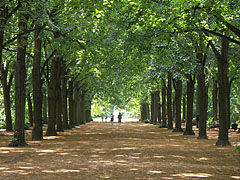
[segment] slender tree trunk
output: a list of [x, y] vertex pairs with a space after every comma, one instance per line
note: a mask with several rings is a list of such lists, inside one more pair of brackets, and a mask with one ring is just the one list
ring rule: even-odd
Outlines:
[[215, 78], [213, 81], [213, 86], [212, 97], [213, 111], [213, 118], [216, 120], [218, 120], [218, 90], [217, 81]]
[[173, 105], [172, 103], [173, 111], [173, 119], [176, 123], [176, 94], [175, 92], [173, 99]]
[[[16, 65], [15, 63], [15, 131], [14, 136], [18, 144], [14, 144], [13, 141], [8, 145], [12, 146], [10, 145], [17, 146], [25, 146], [26, 144], [24, 131], [25, 115], [26, 95], [25, 83], [26, 75], [26, 70], [25, 61], [27, 42], [27, 35], [23, 35], [18, 37], [17, 42]], [[18, 25], [19, 29], [19, 33], [26, 32], [27, 28], [27, 21], [28, 17], [27, 16], [20, 13], [19, 16], [19, 20]], [[19, 3], [21, 3], [20, 0]]]
[[46, 120], [48, 119], [47, 116], [47, 98], [46, 91], [43, 95], [43, 124], [47, 124], [48, 121]]
[[167, 108], [168, 124], [168, 129], [173, 129], [173, 124], [172, 120], [173, 122], [172, 113], [172, 77], [169, 73], [168, 76], [168, 80], [167, 95]]
[[157, 119], [158, 119], [157, 123], [160, 124], [162, 123], [161, 106], [160, 99], [160, 91], [157, 91], [156, 94], [156, 101], [157, 105], [156, 103], [157, 107]]
[[182, 90], [182, 82], [181, 80], [177, 80], [176, 83], [176, 94], [175, 92], [176, 98], [176, 125], [174, 130], [172, 131], [177, 132], [183, 132], [183, 129], [181, 127], [181, 106]]
[[27, 96], [28, 108], [28, 115], [29, 121], [31, 125], [32, 127], [33, 125], [33, 116], [32, 103], [32, 99], [30, 94], [29, 92]]
[[141, 120], [143, 121], [148, 119], [148, 106], [147, 102], [146, 102], [148, 98], [146, 96], [142, 103], [142, 107], [141, 105], [142, 109], [142, 113]]
[[32, 140], [43, 140], [42, 118], [42, 104], [43, 98], [42, 87], [41, 72], [40, 74], [41, 66], [41, 56], [42, 42], [39, 36], [41, 31], [40, 26], [36, 26], [37, 30], [35, 32], [35, 40], [34, 57], [33, 61], [32, 80], [33, 93], [34, 113], [34, 118], [32, 134]]
[[164, 82], [162, 84], [162, 127], [167, 127], [166, 114], [167, 116], [166, 111], [166, 86]]
[[79, 104], [79, 110], [78, 108], [79, 114], [79, 124], [85, 124], [86, 122], [86, 118], [85, 120], [86, 116], [86, 113], [85, 115], [86, 110], [85, 103], [86, 105], [85, 99], [86, 91], [84, 87], [80, 92], [79, 95], [80, 93]]
[[3, 89], [4, 99], [5, 119], [6, 117], [6, 131], [13, 131], [12, 123], [11, 108], [11, 103], [10, 92], [13, 76], [13, 72], [10, 76], [9, 85], [7, 82], [7, 71], [2, 68], [1, 73], [1, 81]]
[[65, 131], [63, 130], [62, 121], [62, 94], [61, 90], [62, 92], [61, 84], [62, 80], [61, 75], [63, 70], [62, 67], [62, 59], [58, 59], [57, 68], [57, 78], [58, 80], [56, 82], [56, 118], [57, 128], [57, 132], [61, 132]]
[[208, 106], [207, 101], [208, 103], [208, 97], [207, 88], [205, 84], [205, 77], [204, 70], [206, 58], [202, 53], [197, 53], [197, 58], [201, 66], [201, 71], [199, 72], [197, 80], [198, 80], [198, 96], [200, 97], [199, 100], [199, 134], [198, 139], [206, 139], [208, 138], [206, 134], [206, 130], [207, 114], [207, 110]]
[[[228, 125], [229, 121], [228, 112], [229, 111], [228, 106], [229, 101], [228, 100], [229, 97], [228, 96], [229, 91], [228, 88], [228, 76], [227, 78], [228, 70], [228, 57], [227, 59], [228, 52], [229, 42], [226, 38], [222, 38], [222, 42], [221, 53], [222, 54], [217, 57], [218, 71], [218, 75], [219, 95], [219, 134], [218, 139], [216, 143], [217, 146], [227, 146], [231, 145], [229, 141], [228, 134], [228, 130], [229, 126]], [[227, 114], [226, 112], [227, 109]]]
[[79, 125], [79, 113], [78, 109], [79, 105], [79, 93], [78, 82], [75, 81], [74, 83], [73, 96], [74, 104], [73, 109], [74, 125], [77, 126]]
[[184, 135], [195, 135], [194, 131], [192, 129], [193, 110], [194, 91], [194, 86], [195, 82], [191, 75], [187, 75], [188, 80], [187, 81], [187, 114], [186, 129], [184, 133]]
[[151, 96], [151, 106], [150, 104], [151, 112], [151, 116], [150, 123], [153, 124], [154, 122], [154, 94], [152, 91]]
[[183, 101], [183, 106], [182, 104], [183, 108], [182, 113], [183, 113], [182, 118], [182, 122], [185, 122], [186, 120], [186, 93], [183, 93], [183, 99], [182, 97]]
[[9, 85], [7, 82], [8, 71], [8, 67], [5, 69], [4, 70], [2, 59], [3, 51], [4, 35], [6, 23], [7, 22], [6, 17], [6, 7], [1, 5], [0, 6], [0, 61], [1, 81], [3, 89], [4, 99], [4, 104], [6, 123], [6, 131], [13, 131], [12, 123], [11, 108], [10, 90], [11, 88], [13, 77], [14, 76], [12, 72], [9, 79]]
[[56, 121], [56, 88], [57, 70], [57, 64], [56, 60], [53, 60], [51, 68], [50, 80], [48, 88], [48, 126], [46, 134], [46, 136], [55, 136], [57, 135], [55, 127]]
[[69, 97], [69, 120], [70, 128], [74, 128], [75, 127], [74, 124], [74, 110], [73, 112], [74, 108], [73, 95], [73, 82], [71, 79], [69, 82], [69, 89], [68, 93]]
[[67, 81], [65, 75], [65, 62], [63, 62], [63, 67], [62, 74], [61, 78], [62, 76], [62, 107], [63, 123], [63, 129], [69, 129], [68, 120], [67, 102], [67, 86], [66, 88], [67, 84], [66, 86]]

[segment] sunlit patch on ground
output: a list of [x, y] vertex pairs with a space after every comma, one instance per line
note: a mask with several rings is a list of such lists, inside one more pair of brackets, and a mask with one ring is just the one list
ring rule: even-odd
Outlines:
[[[240, 179], [239, 173], [240, 171], [239, 165], [240, 153], [233, 147], [215, 147], [218, 131], [207, 131], [209, 140], [197, 140], [197, 135], [189, 136], [183, 136], [182, 133], [173, 133], [172, 131], [149, 124], [145, 124], [138, 122], [124, 122], [120, 125], [117, 123], [112, 124], [103, 122], [92, 122], [60, 133], [59, 136], [53, 136], [47, 137], [42, 141], [28, 141], [29, 146], [21, 148], [19, 147], [14, 148], [6, 146], [11, 139], [7, 136], [0, 136], [0, 179], [30, 180], [34, 179], [38, 180], [43, 179], [78, 179], [88, 180], [105, 179], [137, 180], [160, 179], [207, 179], [211, 180], [224, 179]], [[230, 131], [230, 140], [233, 145], [240, 143], [240, 134]], [[31, 134], [29, 130], [27, 133], [27, 139], [31, 139]], [[46, 130], [44, 126], [44, 135]]]
[[207, 178], [213, 176], [211, 174], [201, 173], [182, 173], [173, 175], [175, 177], [185, 177], [200, 178]]

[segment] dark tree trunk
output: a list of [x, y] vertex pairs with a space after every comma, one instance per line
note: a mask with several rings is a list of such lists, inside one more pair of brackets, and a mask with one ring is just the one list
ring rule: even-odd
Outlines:
[[176, 101], [176, 125], [174, 130], [172, 131], [177, 132], [183, 132], [183, 129], [181, 127], [181, 106], [182, 90], [182, 82], [181, 80], [177, 80], [176, 83], [176, 94], [175, 92], [176, 99], [175, 97]]
[[61, 75], [62, 79], [62, 108], [63, 124], [63, 129], [69, 129], [68, 118], [67, 103], [67, 86], [66, 84], [67, 82], [65, 74], [65, 62], [63, 62], [62, 77]]
[[57, 64], [56, 60], [53, 60], [51, 68], [50, 81], [48, 87], [48, 126], [46, 134], [46, 136], [55, 136], [57, 135], [55, 127], [56, 121], [56, 89], [57, 71]]
[[[228, 134], [229, 122], [228, 115], [229, 111], [228, 106], [229, 108], [228, 102], [229, 104], [228, 97], [229, 99], [228, 94], [229, 93], [228, 86], [228, 76], [227, 78], [228, 70], [228, 57], [227, 59], [228, 52], [229, 42], [226, 38], [222, 38], [222, 44], [221, 51], [221, 55], [217, 56], [218, 71], [218, 75], [219, 95], [219, 134], [218, 139], [216, 143], [217, 146], [226, 146], [231, 145], [229, 141]], [[227, 110], [227, 114], [226, 112]]]
[[57, 64], [57, 78], [58, 80], [56, 82], [56, 120], [57, 128], [57, 132], [63, 132], [62, 119], [62, 93], [61, 84], [62, 80], [61, 75], [63, 70], [62, 67], [62, 59], [58, 59]]
[[69, 82], [69, 89], [68, 93], [69, 97], [69, 122], [70, 128], [74, 128], [74, 110], [73, 112], [74, 108], [73, 95], [73, 82], [71, 79]]
[[176, 123], [176, 94], [175, 92], [173, 99], [173, 105], [172, 103], [173, 111], [173, 119]]
[[85, 101], [86, 91], [84, 87], [80, 92], [79, 95], [80, 93], [79, 102], [79, 110], [78, 108], [79, 114], [79, 124], [85, 124], [86, 122], [86, 118], [85, 120], [86, 116], [86, 113], [85, 115], [86, 109], [85, 105], [86, 103]]
[[151, 96], [151, 106], [150, 104], [151, 112], [151, 116], [150, 123], [152, 123], [153, 125], [154, 121], [154, 94], [152, 91]]
[[[26, 54], [27, 40], [27, 35], [22, 35], [24, 36], [19, 36], [17, 39], [17, 51], [16, 55], [15, 74], [15, 131], [14, 136], [17, 142], [15, 145], [12, 140], [12, 142], [8, 145], [12, 146], [10, 145], [17, 146], [25, 146], [26, 144], [24, 131], [25, 115], [26, 94], [25, 84], [26, 74], [25, 58]], [[19, 29], [19, 33], [26, 32], [27, 28], [27, 21], [28, 17], [27, 16], [20, 13], [19, 16], [19, 20], [18, 25]], [[21, 3], [20, 0], [19, 3]]]
[[141, 105], [142, 110], [140, 111], [142, 112], [141, 116], [141, 120], [143, 121], [148, 119], [148, 105], [146, 101], [147, 101], [147, 97], [145, 97], [145, 98]]
[[30, 94], [29, 92], [27, 96], [28, 108], [28, 118], [32, 128], [33, 125], [33, 116], [32, 103], [32, 99]]
[[206, 134], [206, 125], [207, 119], [208, 97], [207, 88], [205, 82], [205, 78], [204, 69], [206, 60], [206, 56], [205, 56], [201, 53], [197, 53], [197, 58], [201, 67], [201, 71], [199, 72], [197, 80], [198, 80], [198, 87], [199, 105], [199, 134], [198, 139], [206, 139], [208, 138]]
[[213, 118], [216, 120], [218, 120], [218, 90], [217, 81], [215, 78], [213, 81], [213, 86], [212, 97], [213, 111]]
[[167, 127], [166, 114], [167, 116], [166, 111], [166, 86], [165, 82], [162, 82], [162, 127]]
[[154, 104], [153, 109], [154, 107], [153, 114], [154, 112], [153, 117], [153, 124], [156, 125], [157, 124], [158, 114], [158, 106], [159, 108], [158, 103], [158, 96], [159, 92], [157, 91], [155, 91], [154, 94]]
[[12, 123], [11, 108], [11, 104], [10, 91], [12, 83], [13, 77], [14, 76], [13, 73], [10, 75], [9, 85], [7, 82], [7, 75], [8, 71], [7, 71], [2, 68], [1, 71], [1, 81], [3, 89], [4, 99], [4, 105], [6, 121], [6, 131], [13, 131]]
[[173, 129], [173, 124], [172, 120], [173, 122], [172, 113], [172, 77], [169, 73], [168, 76], [168, 80], [167, 95], [167, 109], [168, 125], [168, 129]]
[[184, 133], [184, 135], [195, 135], [194, 131], [192, 129], [193, 110], [194, 93], [194, 86], [195, 82], [194, 78], [195, 79], [194, 77], [193, 79], [191, 75], [187, 75], [187, 80], [188, 78], [187, 83], [187, 114], [186, 129]]
[[41, 56], [42, 42], [39, 36], [41, 31], [40, 28], [40, 26], [36, 26], [37, 30], [35, 32], [35, 40], [34, 57], [33, 61], [32, 80], [33, 93], [34, 113], [34, 118], [32, 134], [32, 140], [43, 140], [42, 117], [42, 105], [43, 97], [42, 88], [41, 71], [40, 73], [41, 67]]
[[12, 123], [11, 108], [10, 91], [13, 78], [13, 72], [10, 76], [9, 85], [7, 82], [8, 70], [8, 66], [5, 71], [2, 60], [4, 39], [4, 33], [7, 20], [6, 17], [6, 7], [1, 5], [0, 6], [0, 65], [1, 77], [1, 81], [3, 89], [4, 99], [4, 104], [6, 123], [6, 131], [11, 131], [13, 130]]
[[186, 120], [186, 93], [183, 93], [183, 99], [182, 97], [183, 101], [183, 106], [182, 104], [183, 108], [182, 113], [183, 113], [182, 118], [182, 122], [185, 122]]
[[47, 124], [48, 121], [46, 120], [48, 119], [47, 114], [47, 96], [45, 92], [43, 95], [43, 124]]
[[78, 82], [74, 81], [73, 97], [73, 103], [74, 101], [73, 106], [73, 114], [74, 126], [78, 126], [79, 124], [79, 115], [78, 117], [79, 111], [78, 112], [79, 102], [79, 91]]
[[160, 93], [158, 90], [156, 93], [156, 104], [157, 108], [156, 106], [157, 110], [157, 121], [158, 119], [157, 123], [160, 124], [162, 123], [161, 106], [160, 99]]

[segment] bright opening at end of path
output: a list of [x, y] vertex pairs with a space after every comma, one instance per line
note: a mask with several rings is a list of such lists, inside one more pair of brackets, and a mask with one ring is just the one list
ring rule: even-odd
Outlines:
[[[127, 113], [123, 113], [121, 122], [123, 123], [126, 122], [137, 122], [140, 120], [137, 118], [131, 118], [127, 116]], [[107, 119], [104, 117], [103, 121], [101, 117], [95, 118], [92, 120], [95, 122], [111, 122], [110, 119], [112, 117], [108, 116]], [[114, 123], [118, 123], [118, 117], [119, 111], [114, 111]]]

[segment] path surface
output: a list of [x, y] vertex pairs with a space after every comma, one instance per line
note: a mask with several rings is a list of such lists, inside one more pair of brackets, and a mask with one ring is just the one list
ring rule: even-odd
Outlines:
[[[67, 179], [86, 180], [100, 180], [104, 179], [119, 180], [132, 180], [137, 179], [141, 180], [154, 179], [204, 179], [217, 180], [240, 179], [240, 153], [234, 150], [234, 147], [216, 147], [215, 144], [217, 136], [217, 131], [208, 131], [209, 140], [197, 140], [195, 136], [183, 136], [182, 133], [174, 133], [166, 129], [161, 129], [149, 124], [145, 124], [138, 122], [127, 122], [120, 125], [116, 123], [112, 126], [110, 123], [92, 122], [61, 133], [57, 137], [44, 137], [45, 141], [28, 141], [29, 146], [22, 148], [11, 148], [6, 146], [13, 134], [4, 132], [0, 137], [0, 179], [6, 180], [11, 179], [18, 180], [39, 179], [63, 180]], [[230, 139], [233, 145], [240, 143], [240, 136], [234, 132], [230, 132]], [[27, 131], [28, 136], [31, 131]]]

